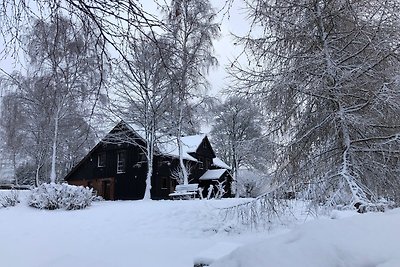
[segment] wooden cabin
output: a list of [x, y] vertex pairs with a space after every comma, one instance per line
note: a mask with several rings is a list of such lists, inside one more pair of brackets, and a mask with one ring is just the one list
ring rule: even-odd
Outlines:
[[[135, 200], [144, 198], [147, 169], [146, 143], [141, 130], [134, 125], [121, 121], [68, 173], [65, 179], [69, 184], [87, 186], [93, 188], [97, 194], [107, 200]], [[181, 137], [184, 162], [190, 168], [189, 183], [198, 183], [205, 193], [209, 185], [224, 181], [225, 189], [225, 197], [231, 196], [231, 189], [232, 177], [226, 164], [216, 157], [208, 138], [204, 133], [199, 135]], [[158, 139], [154, 154], [151, 196], [152, 199], [168, 199], [170, 193], [174, 192], [177, 181], [172, 176], [173, 171], [179, 167], [179, 155], [176, 137], [164, 136]], [[211, 170], [219, 171], [208, 172]]]

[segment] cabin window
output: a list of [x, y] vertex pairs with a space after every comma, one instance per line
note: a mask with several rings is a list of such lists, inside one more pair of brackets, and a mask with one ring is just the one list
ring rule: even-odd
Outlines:
[[126, 153], [125, 151], [121, 151], [117, 153], [117, 173], [125, 173], [126, 167]]
[[203, 165], [204, 158], [201, 156], [199, 156], [198, 159], [198, 163], [199, 169], [203, 169], [204, 168]]
[[205, 167], [206, 169], [210, 168], [211, 164], [211, 160], [208, 158], [206, 158], [205, 161]]
[[134, 159], [136, 162], [144, 162], [148, 159], [147, 158], [144, 152], [140, 150], [136, 150], [135, 152]]
[[202, 147], [205, 149], [209, 148], [207, 146], [207, 144], [204, 140], [202, 143]]
[[105, 167], [106, 163], [106, 153], [99, 153], [97, 159], [98, 167]]
[[161, 177], [161, 189], [168, 189], [168, 181], [167, 177]]
[[147, 161], [145, 160], [147, 159], [145, 153], [141, 152], [140, 151], [138, 160], [141, 162]]

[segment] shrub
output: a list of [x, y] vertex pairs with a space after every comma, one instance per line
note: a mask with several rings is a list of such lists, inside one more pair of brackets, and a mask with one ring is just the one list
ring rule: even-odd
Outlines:
[[61, 209], [72, 210], [83, 209], [90, 206], [93, 199], [92, 190], [86, 187], [80, 186], [74, 186], [66, 184], [43, 184], [38, 187], [31, 190], [31, 193], [28, 198], [28, 205], [40, 209], [49, 209], [47, 210]]
[[20, 202], [19, 199], [19, 195], [17, 191], [16, 190], [12, 190], [8, 193], [0, 196], [0, 206], [5, 208], [7, 207], [14, 206], [18, 203]]

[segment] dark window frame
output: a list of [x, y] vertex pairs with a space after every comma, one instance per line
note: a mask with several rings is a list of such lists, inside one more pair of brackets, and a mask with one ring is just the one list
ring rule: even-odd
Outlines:
[[106, 153], [104, 152], [100, 153], [97, 156], [97, 167], [105, 167], [106, 165]]
[[141, 150], [138, 154], [138, 160], [139, 162], [143, 162], [147, 161], [147, 159], [146, 154], [142, 151]]
[[168, 182], [168, 178], [164, 176], [162, 177], [161, 178], [161, 189], [168, 189], [169, 184]]
[[208, 148], [207, 142], [205, 141], [203, 141], [202, 146], [205, 150], [206, 149]]
[[205, 168], [208, 169], [211, 167], [211, 160], [208, 158], [206, 158], [205, 161]]
[[199, 169], [204, 169], [204, 165], [203, 160], [204, 162], [204, 157], [200, 156], [198, 156], [198, 163]]
[[127, 160], [127, 158], [126, 151], [118, 151], [117, 154], [117, 174], [124, 173], [126, 172]]

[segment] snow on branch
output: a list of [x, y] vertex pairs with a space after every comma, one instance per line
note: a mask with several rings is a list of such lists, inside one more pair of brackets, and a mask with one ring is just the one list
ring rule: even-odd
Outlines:
[[220, 209], [221, 213], [224, 217], [224, 220], [230, 220], [235, 221], [245, 226], [247, 226], [253, 229], [262, 228], [270, 228], [277, 222], [284, 224], [288, 222], [287, 220], [291, 217], [290, 206], [287, 202], [291, 200], [284, 199], [278, 190], [272, 190], [254, 199], [231, 207]]
[[6, 194], [2, 195], [0, 195], [0, 207], [6, 208], [9, 207], [14, 206], [18, 203], [20, 202], [19, 197], [18, 191], [14, 190], [12, 190]]
[[[170, 178], [176, 180], [178, 184], [184, 184], [184, 176], [183, 171], [180, 165], [177, 166], [171, 170]], [[193, 167], [190, 163], [186, 162], [185, 165], [186, 170], [187, 172], [187, 176], [189, 177], [192, 171]]]

